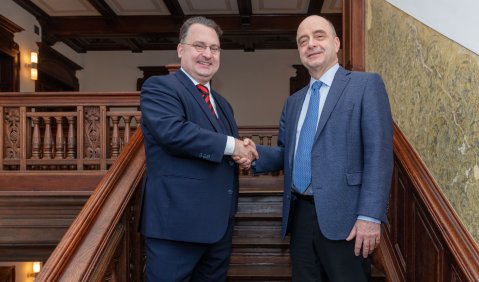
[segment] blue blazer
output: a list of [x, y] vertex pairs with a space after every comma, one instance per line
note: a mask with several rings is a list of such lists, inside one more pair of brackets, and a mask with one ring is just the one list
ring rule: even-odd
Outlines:
[[142, 88], [140, 102], [142, 114], [142, 130], [144, 135], [146, 158], [146, 178], [143, 189], [142, 208], [140, 222], [140, 231], [145, 237], [200, 243], [213, 243], [219, 241], [225, 233], [230, 219], [236, 211], [238, 188], [238, 168], [230, 156], [224, 156], [227, 135], [238, 137], [238, 131], [230, 104], [216, 92], [211, 91], [216, 103], [216, 109], [221, 119], [214, 117], [196, 87], [183, 71], [179, 70], [174, 74], [163, 76], [154, 76], [146, 80]]
[[[378, 74], [348, 71], [340, 67], [336, 74], [329, 92], [320, 118], [312, 151], [312, 186], [318, 223], [323, 234], [329, 239], [338, 240], [347, 238], [354, 225], [358, 215], [369, 216], [385, 222], [387, 205], [393, 166], [392, 129], [392, 121], [388, 97], [382, 80]], [[283, 109], [279, 126], [278, 147], [269, 148], [264, 146], [258, 146], [259, 160], [257, 160], [254, 168], [256, 173], [284, 169], [284, 188], [282, 234], [287, 234], [291, 203], [292, 170], [297, 125], [303, 102], [307, 93], [308, 85], [288, 98]]]

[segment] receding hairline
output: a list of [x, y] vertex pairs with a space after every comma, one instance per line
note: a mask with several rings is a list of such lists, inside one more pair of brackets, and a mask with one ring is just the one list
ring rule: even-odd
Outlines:
[[333, 37], [337, 37], [337, 34], [334, 26], [332, 22], [329, 20], [321, 16], [317, 15], [311, 15], [302, 20], [298, 27], [297, 32], [296, 39], [300, 38], [299, 37], [298, 31], [302, 24], [307, 21], [313, 19], [319, 19], [323, 20], [327, 23], [329, 27], [329, 31], [330, 31]]

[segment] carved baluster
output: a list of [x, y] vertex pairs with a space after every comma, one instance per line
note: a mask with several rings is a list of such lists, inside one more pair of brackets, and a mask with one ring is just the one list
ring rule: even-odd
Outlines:
[[117, 116], [111, 116], [112, 121], [113, 125], [112, 139], [111, 144], [111, 157], [114, 158], [118, 157], [119, 153], [119, 144], [120, 146], [119, 139], [119, 128], [118, 130], [119, 117]]
[[264, 136], [259, 136], [260, 145], [264, 145]]
[[52, 141], [51, 122], [51, 118], [49, 117], [44, 117], [45, 124], [45, 128], [43, 144], [43, 159], [51, 159], [52, 157]]
[[69, 116], [68, 118], [67, 116], [68, 123], [67, 150], [67, 158], [70, 159], [74, 159], [75, 157], [76, 141], [74, 123], [75, 117], [71, 116]]
[[32, 154], [31, 159], [39, 159], [40, 157], [40, 150], [41, 142], [40, 137], [39, 122], [39, 118], [37, 117], [32, 117], [33, 128], [32, 141]]
[[130, 134], [130, 125], [131, 117], [129, 116], [123, 116], [124, 121], [125, 125], [124, 136], [124, 143], [125, 147], [129, 142]]
[[55, 159], [63, 159], [64, 145], [64, 138], [63, 133], [62, 120], [63, 120], [62, 116], [57, 116], [55, 117], [57, 129], [56, 131], [55, 146]]
[[133, 117], [135, 122], [136, 126], [135, 130], [141, 127], [141, 117], [139, 116], [135, 116]]
[[272, 146], [272, 136], [267, 136], [268, 144], [268, 146]]

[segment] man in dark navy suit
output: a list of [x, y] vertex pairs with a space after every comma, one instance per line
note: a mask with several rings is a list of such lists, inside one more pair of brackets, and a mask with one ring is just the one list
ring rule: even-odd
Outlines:
[[308, 70], [311, 77], [309, 84], [288, 98], [284, 106], [280, 121], [278, 147], [271, 148], [258, 146], [259, 158], [253, 166], [256, 172], [261, 172], [284, 169], [284, 186], [282, 235], [291, 232], [292, 279], [299, 282], [318, 281], [367, 281], [370, 269], [369, 256], [379, 244], [381, 223], [386, 221], [386, 210], [393, 167], [392, 132], [392, 119], [387, 94], [382, 80], [378, 74], [362, 72], [352, 72], [339, 67], [337, 54], [340, 43], [333, 26], [327, 19], [317, 16], [310, 16], [303, 20], [297, 29], [297, 44], [301, 61]]
[[142, 210], [139, 229], [146, 239], [146, 281], [203, 281], [208, 282], [225, 280], [231, 251], [233, 220], [237, 208], [238, 186], [238, 168], [231, 156], [240, 157], [243, 166], [248, 167], [252, 159], [257, 158], [257, 154], [253, 146], [246, 147], [238, 138], [238, 129], [234, 119], [232, 107], [226, 100], [211, 88], [210, 81], [219, 68], [220, 60], [220, 41], [221, 29], [214, 21], [201, 17], [195, 17], [187, 20], [180, 29], [180, 42], [177, 47], [177, 52], [181, 62], [181, 68], [174, 74], [150, 77], [144, 84], [141, 91], [142, 130], [145, 140], [146, 163], [147, 173], [143, 191]]

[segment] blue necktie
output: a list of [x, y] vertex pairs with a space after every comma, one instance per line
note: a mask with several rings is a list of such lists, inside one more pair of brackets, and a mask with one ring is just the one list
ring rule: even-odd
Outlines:
[[311, 93], [309, 104], [305, 118], [302, 126], [294, 160], [293, 169], [293, 184], [299, 193], [304, 193], [311, 182], [311, 157], [312, 147], [315, 139], [319, 108], [319, 102], [320, 96], [319, 91], [323, 82], [317, 81], [313, 83]]

